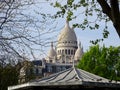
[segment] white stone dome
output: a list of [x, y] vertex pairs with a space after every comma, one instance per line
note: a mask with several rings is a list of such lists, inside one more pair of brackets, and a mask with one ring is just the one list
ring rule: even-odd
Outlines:
[[83, 48], [81, 48], [81, 43], [79, 41], [78, 46], [78, 48], [75, 53], [74, 59], [76, 60], [80, 60], [82, 58], [83, 52]]
[[75, 60], [79, 60], [82, 56], [82, 52], [80, 48], [78, 48], [75, 53], [75, 57], [74, 55], [75, 59]]
[[75, 33], [73, 29], [74, 28], [70, 28], [69, 23], [67, 20], [66, 23], [64, 27], [60, 33], [60, 35], [58, 37], [58, 42], [57, 47], [64, 46], [77, 46], [77, 38]]
[[56, 52], [52, 47], [48, 53], [48, 57], [52, 58], [56, 56]]
[[51, 43], [51, 48], [48, 53], [48, 58], [52, 58], [52, 59], [56, 57], [57, 56], [56, 52], [53, 47], [53, 43]]

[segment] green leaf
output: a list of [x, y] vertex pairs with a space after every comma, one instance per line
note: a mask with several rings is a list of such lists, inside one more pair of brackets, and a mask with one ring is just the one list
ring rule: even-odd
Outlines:
[[92, 16], [93, 14], [92, 13], [88, 13], [88, 15]]
[[85, 0], [81, 0], [80, 3], [83, 4], [85, 3]]
[[56, 1], [55, 4], [54, 8], [55, 7], [61, 7], [61, 4]]
[[[79, 68], [83, 69], [87, 71], [98, 75], [109, 79], [120, 80], [120, 55], [119, 56], [120, 50], [120, 45], [119, 47], [115, 47], [109, 46], [111, 47], [105, 47], [103, 44], [103, 47], [101, 47], [98, 45], [93, 45], [95, 46], [91, 46], [88, 51], [86, 51], [82, 57], [82, 58], [79, 63], [78, 65], [78, 69]], [[117, 70], [118, 72], [117, 76], [115, 72]], [[91, 42], [93, 42], [92, 40]], [[99, 39], [98, 40], [99, 42]]]
[[99, 27], [99, 25], [97, 24], [95, 24], [95, 28], [98, 29]]
[[88, 24], [88, 20], [86, 19], [85, 18], [83, 23], [84, 25]]
[[103, 31], [105, 31], [103, 33], [103, 37], [106, 38], [108, 38], [109, 32], [109, 30], [108, 32], [105, 28]]
[[75, 1], [73, 0], [67, 0], [67, 4], [71, 6], [73, 5], [71, 4]]

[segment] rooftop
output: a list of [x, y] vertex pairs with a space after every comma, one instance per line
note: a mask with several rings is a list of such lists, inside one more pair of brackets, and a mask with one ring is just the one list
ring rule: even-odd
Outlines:
[[19, 85], [13, 86], [11, 86], [7, 89], [9, 90], [13, 90], [26, 87], [37, 86], [41, 86], [39, 87], [46, 86], [56, 86], [75, 85], [87, 86], [100, 87], [115, 87], [120, 88], [120, 82], [111, 81], [107, 79], [96, 75], [85, 71], [80, 69], [78, 69], [74, 67], [70, 68], [66, 70], [53, 74], [47, 77], [41, 78], [43, 79], [33, 80], [27, 83]]

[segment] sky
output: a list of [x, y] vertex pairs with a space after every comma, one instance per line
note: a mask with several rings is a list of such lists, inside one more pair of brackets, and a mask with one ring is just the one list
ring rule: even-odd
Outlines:
[[[99, 29], [97, 30], [89, 30], [91, 29], [82, 30], [79, 28], [74, 29], [75, 32], [78, 40], [80, 40], [83, 47], [85, 51], [89, 49], [89, 46], [93, 45], [90, 43], [90, 40], [96, 40], [98, 37], [98, 39], [102, 38], [102, 36], [104, 25], [101, 24]], [[111, 22], [109, 22], [109, 26], [108, 29], [110, 33], [107, 39], [104, 39], [104, 41], [99, 43], [102, 47], [103, 44], [106, 44], [104, 45], [108, 47], [111, 46], [119, 46], [120, 44], [120, 39], [114, 28], [115, 27], [113, 27]], [[64, 19], [59, 22], [62, 22], [58, 24], [61, 26], [62, 26], [62, 28], [64, 27], [66, 20]], [[59, 32], [58, 35], [62, 29], [60, 29], [59, 27]], [[71, 26], [72, 26], [72, 22], [69, 22]]]
[[[84, 29], [86, 30], [82, 30], [79, 28], [75, 28], [74, 30], [76, 34], [77, 38], [78, 39], [80, 40], [83, 47], [84, 52], [88, 50], [89, 50], [89, 48], [92, 44], [91, 45], [90, 40], [92, 40], [101, 39], [102, 37], [103, 30], [104, 26], [104, 22], [99, 22], [99, 26], [100, 26], [98, 30], [91, 30], [88, 28]], [[109, 22], [108, 25], [108, 29], [110, 33], [107, 39], [104, 39], [104, 41], [99, 43], [100, 46], [104, 45], [103, 44], [107, 47], [112, 46], [120, 46], [120, 39], [117, 33], [112, 24], [112, 22]], [[55, 36], [55, 38], [54, 36], [52, 40], [51, 38], [51, 42], [54, 41], [58, 40], [57, 39], [57, 37], [64, 26], [66, 21], [66, 20], [65, 16], [64, 18], [57, 18], [54, 23], [57, 23], [56, 28], [53, 29], [58, 32], [51, 34], [47, 35], [47, 37], [51, 37], [52, 35]], [[40, 12], [42, 12], [46, 14], [51, 14], [51, 15], [55, 14], [58, 9], [54, 8], [51, 5], [50, 7], [50, 3], [43, 2], [41, 2], [45, 0], [41, 0], [40, 6], [41, 8], [40, 7]], [[73, 26], [71, 25], [77, 22], [80, 22], [83, 18], [83, 16], [82, 15], [78, 15], [80, 16], [76, 19], [68, 23], [70, 23], [70, 26]], [[40, 57], [42, 58], [46, 55], [47, 55], [48, 50], [49, 52], [50, 47], [47, 47], [45, 49], [44, 47], [45, 53]], [[94, 13], [92, 18], [91, 16], [89, 19], [92, 20], [97, 16], [94, 16]], [[40, 60], [39, 54], [36, 54], [36, 58], [37, 56]], [[39, 8], [35, 9], [39, 11]], [[47, 28], [50, 28], [48, 25]], [[54, 47], [56, 44], [55, 42]], [[50, 46], [50, 42], [49, 45]], [[39, 4], [38, 5], [39, 7]]]

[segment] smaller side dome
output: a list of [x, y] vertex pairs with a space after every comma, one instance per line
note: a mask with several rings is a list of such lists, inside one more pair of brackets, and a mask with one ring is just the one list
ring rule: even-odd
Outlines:
[[54, 60], [55, 59], [57, 55], [56, 52], [53, 47], [53, 42], [51, 42], [51, 48], [48, 53], [48, 60]]
[[83, 48], [81, 48], [81, 44], [79, 40], [78, 44], [78, 48], [75, 53], [74, 59], [76, 60], [74, 61], [77, 61], [81, 59], [83, 54]]

